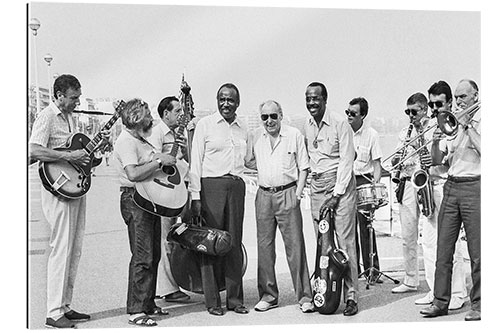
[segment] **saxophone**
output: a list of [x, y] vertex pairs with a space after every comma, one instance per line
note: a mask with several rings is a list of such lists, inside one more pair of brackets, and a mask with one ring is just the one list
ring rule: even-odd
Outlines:
[[[417, 192], [419, 205], [421, 206], [421, 211], [424, 216], [428, 217], [433, 214], [435, 209], [435, 205], [432, 185], [430, 180], [429, 171], [430, 163], [426, 163], [423, 159], [424, 156], [430, 157], [430, 154], [426, 146], [420, 150], [420, 169], [416, 170], [412, 175], [410, 180], [414, 188], [415, 188], [419, 191]], [[417, 130], [420, 137], [418, 141], [420, 148], [426, 144], [424, 136], [422, 134], [423, 130], [421, 125]]]

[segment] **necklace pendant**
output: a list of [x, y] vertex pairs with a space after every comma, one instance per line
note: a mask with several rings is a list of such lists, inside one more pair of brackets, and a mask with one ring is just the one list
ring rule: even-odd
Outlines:
[[313, 141], [313, 146], [314, 148], [318, 148], [318, 143], [316, 139]]

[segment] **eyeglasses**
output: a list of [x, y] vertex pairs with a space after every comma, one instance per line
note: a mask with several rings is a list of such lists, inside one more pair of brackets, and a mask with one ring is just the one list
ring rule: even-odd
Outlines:
[[418, 114], [419, 110], [414, 110], [406, 109], [404, 112], [407, 114], [405, 115], [410, 115], [410, 113], [414, 116], [416, 116]]
[[277, 120], [278, 119], [278, 115], [277, 113], [274, 113], [270, 114], [263, 114], [261, 115], [261, 119], [262, 121], [266, 121], [269, 117], [274, 120]]
[[345, 110], [345, 114], [348, 116], [352, 117], [356, 117], [358, 115], [353, 111]]
[[428, 106], [432, 109], [434, 108], [434, 104], [437, 108], [441, 108], [444, 104], [443, 102], [439, 101], [435, 102], [428, 102]]

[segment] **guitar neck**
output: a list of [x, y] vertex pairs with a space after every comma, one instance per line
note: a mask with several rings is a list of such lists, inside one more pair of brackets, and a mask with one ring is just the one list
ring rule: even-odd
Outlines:
[[[175, 140], [171, 150], [169, 154], [174, 157], [178, 157], [177, 156], [179, 145]], [[184, 129], [185, 129], [185, 125], [183, 121], [181, 121], [177, 129], [177, 133], [179, 134], [183, 133]]]
[[116, 108], [116, 111], [112, 117], [97, 134], [86, 146], [85, 149], [89, 154], [93, 153], [103, 139], [102, 130], [109, 130], [114, 124], [118, 119], [125, 103], [121, 100], [119, 104]]

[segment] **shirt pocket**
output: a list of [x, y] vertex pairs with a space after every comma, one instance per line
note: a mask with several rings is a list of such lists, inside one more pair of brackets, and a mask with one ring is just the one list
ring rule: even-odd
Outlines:
[[357, 154], [357, 156], [356, 161], [364, 163], [368, 163], [370, 160], [370, 151], [369, 147], [359, 146], [356, 152]]
[[294, 168], [296, 165], [296, 152], [289, 150], [288, 149], [284, 155], [283, 153], [282, 160], [282, 167], [284, 171], [287, 171]]

